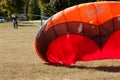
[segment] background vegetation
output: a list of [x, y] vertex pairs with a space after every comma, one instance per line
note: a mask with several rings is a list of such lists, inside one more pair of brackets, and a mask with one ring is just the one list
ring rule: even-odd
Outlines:
[[3, 16], [7, 17], [11, 17], [11, 14], [15, 14], [14, 13], [18, 14], [22, 13], [29, 17], [29, 19], [41, 19], [37, 17], [42, 13], [46, 14], [46, 16], [50, 16], [68, 7], [82, 3], [90, 2], [101, 1], [120, 1], [118, 0], [0, 0], [0, 15]]

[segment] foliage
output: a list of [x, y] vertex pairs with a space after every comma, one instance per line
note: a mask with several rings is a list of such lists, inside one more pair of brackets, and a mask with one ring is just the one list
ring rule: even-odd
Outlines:
[[10, 15], [14, 13], [19, 13], [23, 12], [24, 1], [22, 0], [4, 0], [4, 3], [2, 5], [4, 11], [6, 11], [8, 16], [12, 16]]
[[40, 7], [42, 12], [47, 13], [45, 14], [50, 16], [51, 15], [54, 15], [52, 14], [56, 12], [55, 11], [50, 4], [50, 2], [53, 0], [38, 0], [39, 4]]
[[29, 19], [40, 19], [40, 10], [37, 0], [30, 0], [29, 4], [28, 5], [28, 13]]
[[[42, 10], [42, 14], [44, 12], [46, 15], [51, 16], [56, 13], [68, 7], [79, 4], [87, 2], [102, 1], [112, 1], [110, 0], [0, 0], [0, 15], [1, 13], [1, 12], [8, 15], [10, 18], [11, 14], [16, 13], [25, 13], [25, 6], [27, 6], [26, 9], [26, 13], [28, 13], [29, 18], [32, 19], [37, 19], [37, 17], [35, 16], [33, 16], [33, 14], [37, 15], [41, 15], [40, 14]], [[114, 1], [120, 1], [120, 0], [111, 0]]]
[[50, 15], [49, 16], [54, 14], [68, 7], [82, 3], [89, 2], [93, 1], [92, 2], [97, 0], [86, 0], [88, 1], [84, 0], [39, 0], [39, 2], [40, 6], [43, 11], [44, 12], [48, 14], [46, 15]]

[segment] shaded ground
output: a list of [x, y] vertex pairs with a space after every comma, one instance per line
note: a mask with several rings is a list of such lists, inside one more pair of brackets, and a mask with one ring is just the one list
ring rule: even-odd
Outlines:
[[18, 30], [13, 28], [10, 23], [2, 24], [0, 22], [0, 80], [119, 80], [120, 78], [120, 60], [107, 60], [95, 61], [83, 62], [79, 62], [71, 67], [60, 66], [48, 65], [42, 63], [42, 62], [36, 54], [34, 48], [34, 38], [39, 28], [38, 26], [31, 27], [25, 26], [27, 27], [22, 27], [20, 26]]

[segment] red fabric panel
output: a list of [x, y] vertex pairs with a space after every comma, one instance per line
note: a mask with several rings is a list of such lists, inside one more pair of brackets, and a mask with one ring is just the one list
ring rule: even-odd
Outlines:
[[102, 58], [105, 59], [105, 58], [108, 59], [116, 59], [116, 58], [120, 59], [120, 30], [119, 30], [115, 32], [114, 32], [106, 42], [104, 45], [103, 49], [102, 50]]
[[69, 34], [67, 35], [61, 36], [54, 40], [49, 46], [46, 54], [49, 61], [53, 63], [61, 63], [66, 65], [70, 65], [75, 63], [76, 61], [83, 60], [87, 60], [100, 59], [100, 50], [95, 43], [95, 42], [85, 37], [78, 35], [73, 34]]
[[107, 40], [103, 47], [102, 52], [102, 58], [105, 59], [109, 59], [116, 58], [116, 54], [115, 41], [115, 36], [116, 35], [112, 34], [111, 35]]
[[[99, 48], [95, 42], [93, 40], [86, 37], [85, 38], [84, 42], [84, 46], [83, 50], [84, 48], [84, 53], [81, 54], [80, 50], [77, 54], [79, 54], [76, 56], [81, 56], [81, 59], [79, 58], [77, 59], [81, 60], [85, 61], [92, 60], [96, 60], [101, 58], [101, 53]], [[80, 49], [79, 47], [77, 48]], [[80, 46], [82, 45], [78, 45]]]
[[61, 36], [54, 40], [53, 41], [49, 46], [46, 54], [49, 61], [53, 63], [59, 63], [67, 65], [69, 65], [73, 64], [77, 61], [83, 60], [84, 61], [92, 60], [107, 59], [116, 59], [116, 58], [120, 59], [120, 36], [119, 38], [120, 34], [120, 30], [115, 32], [109, 37], [109, 38], [104, 45], [101, 51], [100, 49], [99, 49], [96, 43], [92, 40], [86, 37], [78, 35], [72, 34], [65, 35]]
[[[59, 37], [52, 42], [49, 46], [46, 54], [49, 61], [53, 63], [62, 63], [66, 65], [70, 65], [76, 63], [73, 61], [75, 56], [76, 56], [76, 54], [74, 50], [73, 44], [71, 43], [75, 43], [70, 40], [74, 38], [74, 36], [66, 35], [64, 36]], [[75, 40], [78, 41], [76, 36]]]
[[116, 56], [115, 57], [119, 59], [120, 59], [120, 30], [117, 31], [113, 34], [114, 36], [113, 40], [114, 38], [114, 42], [111, 42], [115, 44], [115, 46], [114, 46], [116, 50], [116, 52], [115, 50]]

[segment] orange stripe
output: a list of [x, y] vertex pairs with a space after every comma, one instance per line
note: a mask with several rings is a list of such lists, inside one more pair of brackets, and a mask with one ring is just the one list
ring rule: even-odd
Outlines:
[[61, 11], [54, 15], [54, 16], [51, 20], [47, 25], [45, 29], [45, 31], [49, 29], [51, 27], [61, 23], [73, 21], [77, 21], [84, 22], [97, 25], [101, 24], [115, 17], [120, 16], [120, 2], [110, 1], [112, 2], [103, 1], [105, 2], [98, 2], [90, 3], [82, 4], [68, 8], [63, 11]]
[[120, 16], [120, 1], [119, 3], [117, 2], [113, 2], [115, 3], [110, 3], [112, 10], [113, 17], [115, 17]]
[[93, 3], [89, 3], [82, 5], [78, 5], [80, 10], [80, 15], [82, 19], [82, 22], [84, 22], [92, 24], [97, 24], [96, 12], [95, 11]]
[[111, 7], [108, 2], [103, 2], [105, 3], [97, 3], [94, 5], [95, 7], [97, 18], [98, 25], [103, 23], [113, 18], [111, 11]]
[[75, 21], [81, 21], [78, 7], [77, 6], [73, 6], [73, 7], [68, 8], [64, 10], [64, 15], [66, 19], [66, 22]]
[[51, 27], [57, 24], [65, 22], [64, 13], [63, 15], [62, 11], [61, 11], [56, 14], [54, 16], [49, 23], [48, 22], [46, 29], [45, 27], [45, 31]]

